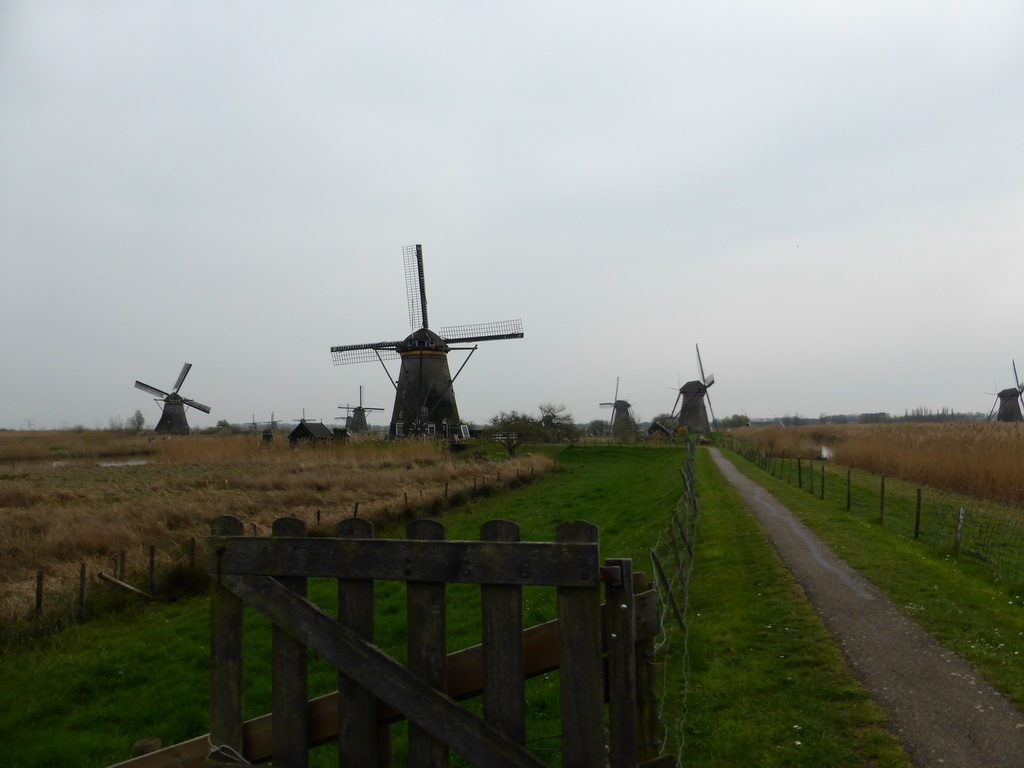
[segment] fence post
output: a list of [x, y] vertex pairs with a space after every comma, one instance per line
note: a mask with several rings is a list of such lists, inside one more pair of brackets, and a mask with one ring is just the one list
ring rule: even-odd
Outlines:
[[638, 754], [637, 723], [637, 680], [635, 638], [635, 609], [633, 591], [632, 561], [627, 558], [606, 559], [606, 565], [619, 567], [620, 579], [618, 583], [608, 582], [605, 587], [605, 600], [608, 612], [607, 633], [609, 720], [609, 765], [613, 768], [625, 768], [636, 765]]
[[[216, 583], [211, 595], [211, 631], [210, 742], [212, 747], [225, 747], [241, 755], [243, 748], [243, 708], [242, 703], [243, 681], [243, 616], [244, 602], [226, 588]], [[235, 517], [222, 516], [210, 523], [213, 536], [240, 536], [244, 534], [244, 524]]]
[[[272, 734], [274, 763], [285, 768], [305, 768], [308, 764], [308, 719], [307, 712], [308, 690], [308, 654], [305, 645], [275, 623], [272, 629], [272, 706], [273, 715]], [[305, 537], [307, 532], [306, 522], [293, 516], [274, 520], [271, 534], [276, 537]], [[276, 576], [277, 580], [286, 588], [305, 598], [307, 590], [307, 578], [292, 576]]]
[[37, 618], [41, 616], [42, 612], [44, 575], [44, 571], [38, 569], [36, 576], [35, 607], [35, 614]]
[[820, 482], [820, 499], [824, 501], [825, 489], [825, 475], [824, 462], [820, 468], [820, 475], [821, 473]]
[[957, 525], [955, 536], [953, 554], [959, 556], [961, 549], [963, 530], [966, 518], [967, 512], [964, 507], [960, 507], [958, 512]]
[[802, 489], [802, 462], [801, 457], [797, 457], [798, 481], [798, 488]]
[[[485, 720], [519, 744], [524, 745], [526, 738], [526, 715], [522, 631], [522, 586], [483, 584], [481, 588], [482, 645], [484, 673], [483, 688], [483, 711]], [[519, 526], [511, 522], [500, 520], [484, 522], [480, 529], [480, 541], [517, 542], [521, 539]]]
[[847, 478], [846, 501], [846, 510], [850, 512], [851, 506], [851, 471], [849, 468], [847, 471]]
[[[379, 766], [378, 755], [390, 755], [390, 725], [378, 725], [376, 715], [376, 697], [339, 671], [338, 678], [339, 702], [339, 724], [338, 739], [339, 765], [366, 766]], [[338, 579], [338, 619], [367, 641], [373, 642], [375, 638], [375, 616], [374, 612], [375, 584], [373, 580]], [[341, 521], [337, 527], [337, 537], [348, 539], [357, 538], [372, 539], [374, 532], [371, 520], [353, 517]]]
[[814, 487], [813, 482], [814, 478], [813, 463], [813, 459], [809, 459], [809, 492], [813, 497], [814, 493]]
[[[409, 582], [407, 584], [407, 613], [409, 630], [408, 647], [408, 668], [439, 690], [447, 690], [446, 610], [445, 601], [445, 582]], [[411, 766], [448, 766], [448, 746], [433, 738], [428, 731], [410, 722], [408, 726], [408, 741]], [[407, 525], [407, 538], [419, 540], [443, 540], [445, 536], [444, 526], [436, 521], [421, 518]]]
[[885, 509], [885, 481], [886, 477], [884, 473], [881, 475], [880, 496], [880, 503], [879, 522], [884, 525]]
[[921, 509], [922, 490], [918, 487], [916, 495], [915, 525], [914, 530], [914, 538], [916, 541], [919, 537], [920, 531]]
[[85, 604], [86, 582], [86, 565], [84, 562], [80, 564], [79, 584], [78, 607], [78, 613], [79, 621], [85, 621]]

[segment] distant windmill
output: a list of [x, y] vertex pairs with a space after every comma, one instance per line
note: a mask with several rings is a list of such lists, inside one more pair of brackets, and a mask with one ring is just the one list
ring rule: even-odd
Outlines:
[[352, 432], [364, 432], [370, 430], [366, 418], [366, 412], [379, 411], [384, 411], [384, 408], [376, 407], [365, 407], [363, 404], [363, 387], [359, 386], [359, 406], [353, 406], [349, 405], [341, 406], [337, 408], [349, 411], [345, 417], [335, 417], [345, 419], [345, 428]]
[[705, 376], [700, 356], [698, 344], [696, 348], [700, 379], [688, 382], [679, 388], [676, 400], [671, 413], [673, 417], [679, 407], [678, 425], [692, 432], [711, 432], [707, 411], [711, 410], [712, 423], [717, 427], [708, 392], [709, 387], [714, 384], [714, 374]]
[[[389, 433], [391, 437], [412, 436], [437, 436], [448, 439], [457, 435], [468, 436], [468, 428], [461, 424], [452, 384], [468, 361], [468, 356], [453, 378], [448, 365], [448, 353], [453, 350], [468, 350], [471, 356], [477, 347], [455, 347], [449, 345], [494, 340], [523, 338], [521, 320], [515, 320], [464, 326], [443, 327], [436, 333], [429, 329], [421, 244], [403, 248], [410, 325], [414, 331], [403, 340], [331, 347], [334, 365], [379, 361], [385, 369], [396, 391]], [[401, 366], [397, 380], [392, 379], [383, 361], [401, 359]]]
[[612, 402], [599, 403], [600, 407], [605, 408], [609, 407], [612, 408], [612, 413], [609, 421], [610, 431], [615, 432], [617, 423], [621, 427], [625, 420], [629, 423], [634, 423], [630, 402], [618, 399], [619, 381], [618, 376], [616, 380], [615, 394]]
[[[995, 413], [995, 420], [1002, 422], [1024, 422], [1024, 415], [1022, 415], [1021, 404], [1024, 400], [1024, 386], [1020, 382], [1016, 370], [1015, 361], [1012, 361], [1016, 387], [1002, 390], [996, 395], [997, 399], [987, 419], [991, 421]], [[998, 411], [995, 410], [998, 404]]]
[[161, 417], [154, 431], [186, 435], [190, 432], [186, 418], [185, 405], [195, 408], [208, 414], [212, 408], [188, 398], [184, 398], [178, 393], [192, 365], [186, 361], [170, 393], [161, 390], [136, 380], [135, 387], [153, 395], [164, 404]]

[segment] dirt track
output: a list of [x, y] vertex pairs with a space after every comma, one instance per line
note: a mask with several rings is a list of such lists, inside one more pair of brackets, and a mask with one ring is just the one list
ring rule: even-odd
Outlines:
[[888, 715], [888, 728], [900, 740], [915, 766], [951, 768], [1021, 768], [1024, 764], [1024, 715], [986, 682], [961, 657], [938, 644], [936, 640], [898, 610], [878, 589], [846, 565], [767, 491], [743, 475], [715, 449], [710, 450], [716, 465], [743, 497], [780, 556], [798, 581], [844, 654], [852, 671]]

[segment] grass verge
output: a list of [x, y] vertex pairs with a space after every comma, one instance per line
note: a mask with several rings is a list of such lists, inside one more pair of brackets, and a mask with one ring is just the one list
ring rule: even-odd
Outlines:
[[[834, 649], [756, 528], [700, 450], [698, 482], [704, 520], [698, 532], [698, 558], [691, 596], [693, 636], [688, 647], [674, 627], [668, 631], [663, 656], [666, 724], [678, 732], [685, 707], [689, 709], [685, 763], [707, 765], [815, 766], [826, 765], [901, 765], [863, 693], [844, 676]], [[158, 736], [167, 745], [207, 732], [208, 601], [201, 598], [129, 612], [80, 625], [0, 657], [0, 736], [7, 766], [101, 766], [125, 759], [135, 739]], [[684, 453], [673, 449], [573, 447], [557, 455], [563, 471], [545, 475], [515, 493], [476, 498], [443, 514], [449, 538], [476, 538], [480, 523], [497, 517], [519, 523], [524, 539], [549, 540], [559, 522], [584, 518], [600, 527], [602, 556], [633, 557], [635, 569], [650, 572], [648, 553], [665, 527], [683, 487], [678, 472]], [[557, 673], [534, 680], [527, 693], [531, 716], [527, 734], [532, 749], [544, 759], [553, 760], [558, 748]], [[260, 715], [269, 709], [269, 626], [249, 610], [246, 639], [246, 715]], [[400, 657], [404, 646], [404, 590], [397, 585], [382, 586], [377, 628], [381, 644]], [[452, 650], [478, 641], [478, 604], [470, 589], [451, 589], [448, 644]], [[553, 617], [552, 599], [536, 590], [526, 593], [525, 621], [531, 624]], [[319, 661], [310, 664], [310, 695], [333, 689], [335, 672]], [[310, 596], [328, 606], [334, 599], [329, 583], [310, 584]], [[688, 705], [680, 694], [686, 684], [686, 650], [693, 660]], [[337, 764], [329, 750], [316, 750], [311, 765]], [[377, 536], [402, 536], [400, 522], [377, 531]]]

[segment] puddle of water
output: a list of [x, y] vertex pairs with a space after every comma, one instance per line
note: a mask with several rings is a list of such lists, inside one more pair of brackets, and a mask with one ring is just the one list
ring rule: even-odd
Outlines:
[[98, 466], [103, 467], [135, 466], [144, 465], [149, 463], [149, 461], [145, 459], [131, 459], [131, 460], [100, 462], [99, 461]]
[[830, 448], [826, 446], [822, 445], [820, 448], [821, 458], [828, 460], [832, 458], [832, 452]]

